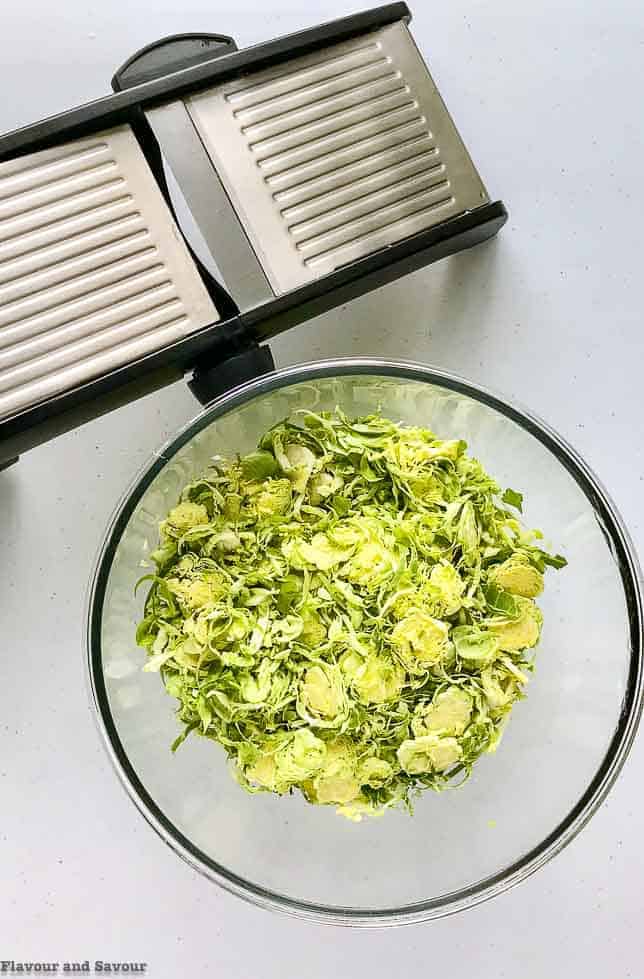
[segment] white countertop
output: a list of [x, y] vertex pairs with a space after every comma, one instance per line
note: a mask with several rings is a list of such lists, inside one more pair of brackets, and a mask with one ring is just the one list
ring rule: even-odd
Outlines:
[[[464, 979], [624, 978], [640, 976], [644, 903], [644, 839], [642, 832], [644, 741], [641, 735], [609, 799], [576, 841], [543, 870], [511, 892], [461, 916], [392, 931], [352, 931], [316, 926], [263, 912], [219, 890], [180, 861], [150, 830], [127, 799], [99, 742], [86, 691], [82, 639], [85, 596], [93, 560], [114, 503], [152, 450], [197, 410], [182, 383], [84, 427], [28, 454], [0, 477], [0, 867], [0, 959], [147, 961], [153, 979], [204, 974], [235, 979], [386, 977], [404, 973]], [[608, 487], [642, 552], [644, 301], [641, 236], [644, 213], [644, 6], [637, 0], [572, 0], [525, 5], [507, 0], [437, 4], [416, 0], [413, 32], [492, 195], [503, 198], [512, 216], [497, 240], [436, 265], [300, 328], [272, 344], [279, 365], [335, 355], [379, 355], [422, 360], [460, 373], [527, 404], [573, 442]], [[0, 131], [107, 93], [112, 72], [132, 51], [165, 34], [195, 30], [229, 33], [243, 46], [356, 10], [344, 0], [295, 2], [114, 0], [105, 4], [75, 0], [7, 0], [0, 11]]]

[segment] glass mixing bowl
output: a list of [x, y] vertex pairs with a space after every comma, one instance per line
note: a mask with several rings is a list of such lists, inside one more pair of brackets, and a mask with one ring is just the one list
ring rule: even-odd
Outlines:
[[[91, 591], [88, 620], [89, 670], [99, 723], [118, 774], [144, 817], [184, 859], [222, 886], [258, 904], [319, 920], [352, 925], [396, 924], [435, 917], [466, 908], [500, 892], [531, 874], [573, 839], [602, 801], [623, 763], [634, 736], [642, 704], [642, 592], [634, 551], [611, 501], [583, 461], [555, 433], [531, 415], [454, 376], [420, 366], [374, 360], [340, 360], [284, 369], [241, 387], [216, 401], [156, 454], [119, 505], [107, 533]], [[394, 811], [356, 825], [334, 814], [333, 808], [309, 806], [300, 796], [246, 795], [231, 778], [223, 750], [207, 739], [191, 737], [174, 756], [169, 747], [179, 729], [173, 706], [158, 676], [140, 671], [146, 657], [133, 640], [145, 589], [134, 595], [135, 582], [145, 572], [160, 522], [185, 484], [206, 468], [211, 456], [249, 452], [269, 427], [298, 408], [332, 409], [339, 404], [349, 415], [381, 410], [392, 419], [430, 427], [443, 438], [466, 438], [471, 451], [501, 483], [525, 493], [527, 523], [545, 530], [548, 543], [569, 558], [566, 570], [549, 573], [542, 605], [545, 624], [527, 700], [517, 705], [498, 753], [482, 758], [465, 786], [439, 794], [425, 792], [412, 815]]]

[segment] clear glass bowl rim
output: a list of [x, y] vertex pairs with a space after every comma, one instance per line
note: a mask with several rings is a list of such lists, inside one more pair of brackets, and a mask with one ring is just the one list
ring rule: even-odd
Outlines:
[[[631, 748], [641, 715], [644, 695], [644, 590], [636, 553], [618, 511], [599, 480], [575, 450], [540, 418], [482, 387], [441, 369], [411, 362], [373, 358], [337, 358], [287, 367], [238, 386], [217, 399], [179, 430], [142, 468], [112, 513], [98, 556], [88, 595], [86, 621], [86, 647], [89, 687], [97, 724], [112, 763], [126, 791], [143, 816], [168, 846], [190, 865], [223, 888], [259, 906], [318, 922], [340, 925], [381, 927], [424, 921], [465, 910], [502, 893], [533, 874], [574, 839], [602, 803], [616, 779]], [[436, 384], [484, 403], [519, 424], [550, 450], [580, 486], [596, 512], [622, 580], [628, 614], [631, 648], [627, 685], [619, 721], [607, 751], [587, 789], [567, 816], [542, 842], [511, 865], [467, 887], [428, 900], [400, 907], [371, 910], [317, 904], [274, 892], [241, 877], [211, 859], [178, 830], [151, 798], [128, 760], [111, 713], [102, 668], [101, 627], [105, 591], [116, 547], [138, 502], [156, 476], [180, 448], [213, 421], [257, 396], [300, 381], [359, 374], [390, 376]]]

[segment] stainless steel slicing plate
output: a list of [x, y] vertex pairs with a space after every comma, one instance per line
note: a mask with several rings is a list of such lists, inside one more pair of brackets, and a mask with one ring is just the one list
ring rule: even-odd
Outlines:
[[399, 23], [217, 86], [189, 97], [185, 103], [274, 292], [285, 293], [370, 253], [487, 202], [487, 193], [404, 22]]
[[136, 140], [128, 126], [0, 164], [0, 415], [1, 419], [160, 348], [217, 320], [219, 316], [200, 278]]

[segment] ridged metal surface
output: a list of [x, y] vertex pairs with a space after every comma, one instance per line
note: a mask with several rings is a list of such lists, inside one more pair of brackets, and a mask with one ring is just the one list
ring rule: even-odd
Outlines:
[[188, 108], [275, 290], [282, 293], [381, 248], [488, 201], [485, 189], [404, 24], [400, 23], [210, 90], [187, 99]]
[[0, 419], [159, 348], [219, 318], [202, 283], [132, 133], [125, 126], [98, 136], [0, 164]]

